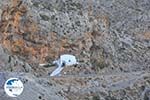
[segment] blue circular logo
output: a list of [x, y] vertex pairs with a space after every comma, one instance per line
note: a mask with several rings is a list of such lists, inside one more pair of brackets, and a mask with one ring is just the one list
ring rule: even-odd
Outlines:
[[7, 95], [11, 97], [16, 97], [20, 95], [23, 91], [24, 87], [22, 82], [17, 78], [11, 78], [9, 79], [5, 82], [4, 89]]

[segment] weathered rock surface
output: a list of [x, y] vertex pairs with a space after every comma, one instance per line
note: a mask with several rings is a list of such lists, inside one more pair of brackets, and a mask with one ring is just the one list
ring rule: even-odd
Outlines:
[[[16, 98], [11, 98], [7, 96], [4, 92], [3, 88], [0, 88], [0, 93], [1, 97], [0, 100], [51, 100], [49, 99], [55, 100], [103, 100], [149, 100], [150, 98], [150, 87], [149, 89], [150, 83], [150, 73], [148, 72], [141, 72], [125, 73], [121, 73], [106, 75], [108, 74], [98, 75], [90, 75], [80, 76], [76, 75], [57, 77], [43, 77], [38, 78], [32, 75], [33, 74], [17, 73], [10, 73], [2, 72], [4, 73], [0, 73], [0, 77], [4, 80], [8, 79], [10, 77], [16, 77], [20, 79], [24, 84], [24, 90], [22, 94]], [[0, 81], [4, 84], [5, 81]]]
[[16, 57], [18, 56], [13, 55], [9, 55], [7, 51], [3, 49], [1, 45], [0, 46], [0, 71], [10, 71], [23, 72], [27, 72], [28, 74], [29, 70], [30, 72], [32, 68], [31, 67], [28, 63], [24, 62], [22, 58], [22, 61], [21, 58]]
[[[58, 98], [64, 100], [107, 100], [149, 100], [150, 88], [150, 74], [149, 76], [150, 68], [150, 0], [0, 0], [0, 70], [2, 74], [0, 72], [0, 88], [3, 87], [3, 82], [12, 75], [12, 76], [19, 77], [24, 80], [28, 80], [25, 84], [25, 89], [23, 94], [19, 97], [13, 100], [35, 100], [39, 99], [44, 100], [58, 100]], [[57, 58], [60, 55], [66, 53], [75, 55], [83, 63], [77, 66], [67, 67], [62, 71], [62, 76], [60, 77], [49, 78], [48, 75], [54, 68], [42, 68], [37, 64], [51, 62]], [[12, 98], [7, 97], [2, 89], [0, 91], [0, 100], [12, 100]], [[21, 75], [15, 73], [24, 73]], [[34, 93], [31, 96], [30, 92]]]
[[[150, 66], [150, 30], [150, 26], [149, 22], [150, 18], [150, 0], [138, 1], [118, 1], [116, 0], [112, 1], [94, 0], [96, 1], [86, 0], [87, 1], [81, 0], [50, 0], [52, 1], [45, 0], [39, 1], [41, 0], [13, 0], [13, 2], [5, 1], [1, 1], [0, 9], [1, 7], [1, 31], [4, 35], [1, 34], [2, 42], [10, 51], [14, 52], [23, 56], [30, 61], [35, 63], [40, 62], [45, 62], [53, 60], [54, 58], [63, 53], [72, 53], [76, 55], [81, 59], [90, 59], [84, 62], [91, 62], [87, 65], [96, 65], [103, 64], [104, 67], [108, 66], [107, 71], [110, 67], [116, 70], [128, 71], [147, 70]], [[96, 61], [94, 60], [99, 54], [96, 56], [90, 51], [95, 49], [97, 50], [93, 52], [100, 52], [100, 58], [102, 60], [97, 59]]]

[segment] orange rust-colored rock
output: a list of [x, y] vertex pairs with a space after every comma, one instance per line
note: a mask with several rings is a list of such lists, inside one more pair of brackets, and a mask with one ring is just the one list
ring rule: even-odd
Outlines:
[[144, 38], [150, 40], [150, 31], [146, 32], [144, 34]]
[[12, 52], [16, 53], [20, 53], [18, 52], [23, 53], [25, 45], [24, 41], [21, 39], [19, 40], [17, 40], [12, 43]]
[[14, 26], [16, 32], [18, 33], [19, 25], [21, 17], [21, 12], [17, 11], [14, 16], [13, 26]]

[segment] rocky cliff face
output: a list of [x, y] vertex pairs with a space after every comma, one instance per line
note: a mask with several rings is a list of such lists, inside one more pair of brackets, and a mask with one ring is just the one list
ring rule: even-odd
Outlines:
[[[149, 97], [146, 95], [150, 92], [143, 92], [145, 91], [149, 91], [150, 83], [149, 75], [150, 67], [150, 1], [148, 0], [98, 0], [0, 0], [0, 50], [0, 72], [8, 72], [14, 74], [15, 72], [28, 73], [29, 75], [22, 76], [23, 78], [32, 76], [36, 78], [38, 77], [40, 82], [42, 77], [48, 77], [48, 73], [54, 69], [52, 68], [42, 68], [37, 65], [40, 63], [52, 62], [62, 54], [67, 53], [75, 55], [83, 63], [75, 67], [68, 67], [63, 70], [62, 75], [65, 73], [67, 77], [62, 77], [52, 81], [50, 78], [43, 79], [45, 83], [41, 84], [37, 83], [42, 89], [47, 82], [48, 79], [53, 86], [55, 83], [55, 88], [60, 88], [62, 93], [59, 97], [56, 92], [56, 98], [68, 99], [75, 100], [73, 99], [90, 100], [134, 100], [139, 99], [148, 100]], [[107, 79], [108, 75], [114, 76], [114, 74], [119, 73], [114, 77], [114, 81], [116, 78], [118, 82], [116, 91], [112, 85], [117, 83], [111, 81], [106, 84], [104, 82], [111, 79]], [[127, 78], [127, 84], [120, 83], [120, 81], [125, 81], [121, 78], [123, 74], [132, 76], [136, 72], [140, 78], [133, 76], [133, 79]], [[97, 79], [96, 83], [85, 84], [86, 87], [78, 85], [78, 81], [84, 84], [86, 80], [89, 76], [88, 82], [93, 82]], [[52, 90], [51, 86], [48, 84], [49, 89], [45, 88], [43, 93], [45, 94], [49, 93], [48, 90]], [[44, 100], [54, 97], [46, 95]], [[131, 81], [132, 85], [130, 84], [130, 80], [136, 79], [137, 83]], [[101, 82], [108, 89], [103, 89]], [[23, 97], [29, 96], [30, 94], [25, 93]], [[100, 77], [104, 75], [104, 79], [100, 81]], [[33, 78], [32, 84], [38, 80]], [[145, 74], [148, 78], [143, 78]], [[30, 86], [35, 89], [38, 87]], [[80, 96], [75, 97], [76, 93]], [[67, 88], [71, 88], [71, 90], [66, 90]], [[130, 91], [134, 96], [130, 95]], [[37, 92], [33, 97], [36, 97]], [[114, 96], [119, 94], [119, 97]], [[135, 88], [135, 90], [128, 88]], [[78, 86], [75, 86], [76, 82]], [[94, 84], [92, 86], [88, 84]], [[130, 96], [126, 98], [125, 96]], [[99, 87], [99, 89], [95, 88]], [[35, 92], [41, 91], [39, 90]]]

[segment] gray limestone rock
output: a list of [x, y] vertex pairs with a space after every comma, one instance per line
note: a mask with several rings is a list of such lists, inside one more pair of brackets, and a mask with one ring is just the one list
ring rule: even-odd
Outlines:
[[[22, 34], [16, 34], [14, 29], [8, 29], [9, 36], [13, 34], [12, 40], [22, 39], [26, 42], [24, 47], [33, 47], [34, 49], [30, 48], [27, 54], [18, 55], [8, 51], [2, 47], [3, 41], [7, 39], [3, 33], [4, 27], [0, 28], [0, 71], [3, 72], [7, 71], [10, 72], [24, 72], [30, 74], [22, 76], [23, 80], [29, 80], [25, 85], [25, 89], [23, 94], [19, 98], [14, 100], [25, 100], [29, 99], [36, 100], [40, 99], [45, 100], [49, 99], [58, 100], [58, 98], [64, 100], [101, 100], [141, 100], [139, 99], [148, 100], [149, 98], [149, 91], [145, 90], [149, 87], [150, 80], [149, 76], [150, 66], [150, 0], [22, 0], [21, 4], [27, 7], [27, 12], [21, 16], [19, 27]], [[62, 77], [49, 79], [40, 77], [46, 77], [47, 72], [52, 70], [52, 68], [45, 69], [38, 66], [40, 58], [40, 52], [58, 51], [59, 48], [67, 50], [58, 52], [57, 55], [65, 52], [69, 53], [73, 53], [82, 60], [84, 64], [80, 66], [74, 67], [70, 70], [65, 72], [66, 76], [62, 74]], [[8, 19], [7, 16], [2, 16], [3, 11], [8, 7], [13, 8], [11, 0], [0, 0], [0, 19]], [[35, 49], [39, 49], [39, 46], [50, 46], [50, 49], [40, 50], [30, 55], [30, 52]], [[33, 29], [29, 27], [33, 20], [38, 26], [38, 32], [32, 32]], [[0, 100], [12, 100], [12, 99], [5, 95], [4, 91], [0, 91]], [[61, 48], [59, 43], [65, 36], [67, 43], [66, 44], [62, 41], [63, 47]], [[78, 78], [83, 72], [91, 74], [83, 78], [82, 77]], [[0, 88], [3, 84], [3, 74], [0, 74]], [[98, 77], [93, 79], [95, 72], [101, 73]], [[57, 33], [53, 42], [51, 35], [52, 33]], [[33, 60], [35, 61], [31, 66], [29, 62], [34, 54]], [[5, 26], [7, 22], [2, 24], [2, 20], [0, 22], [0, 26]], [[53, 56], [49, 56], [50, 61], [54, 59]], [[30, 22], [28, 27], [25, 27], [28, 22]], [[137, 76], [132, 74], [138, 72]], [[78, 76], [69, 76], [73, 74]], [[43, 53], [43, 56], [47, 55]], [[38, 76], [32, 76], [33, 74]], [[81, 86], [79, 83], [81, 80]], [[10, 17], [14, 15], [10, 15]], [[87, 77], [91, 76], [91, 78]]]

